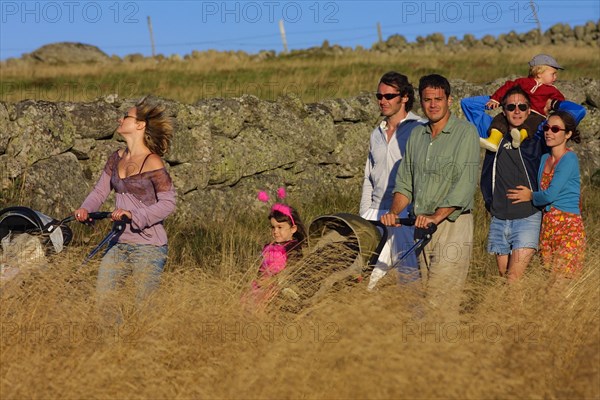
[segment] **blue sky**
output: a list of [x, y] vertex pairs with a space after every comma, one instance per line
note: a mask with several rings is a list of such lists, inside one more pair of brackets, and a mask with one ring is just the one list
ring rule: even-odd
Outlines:
[[[366, 0], [308, 1], [267, 0], [259, 1], [94, 1], [10, 1], [0, 0], [0, 59], [19, 56], [33, 51], [44, 44], [63, 41], [78, 42], [95, 45], [108, 54], [124, 55], [133, 53], [152, 54], [147, 18], [151, 17], [157, 54], [188, 54], [193, 50], [242, 50], [253, 53], [263, 49], [283, 51], [278, 21], [283, 20], [289, 50], [318, 46], [326, 39], [332, 44], [354, 47], [358, 45], [369, 47], [377, 41], [377, 23], [381, 24], [383, 39], [397, 33], [412, 41], [419, 35], [423, 36], [436, 32], [461, 38], [467, 32], [479, 38], [486, 34], [496, 35], [511, 31], [524, 32], [536, 28], [529, 0], [478, 1], [474, 0], [449, 1], [370, 1]], [[556, 23], [568, 23], [572, 26], [600, 20], [600, 0], [535, 0], [534, 5], [544, 31]]]

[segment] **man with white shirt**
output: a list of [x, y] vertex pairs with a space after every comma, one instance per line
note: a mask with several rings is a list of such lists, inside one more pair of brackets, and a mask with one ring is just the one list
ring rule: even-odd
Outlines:
[[[414, 89], [405, 75], [393, 71], [385, 74], [380, 79], [376, 95], [384, 119], [379, 126], [374, 129], [371, 135], [369, 153], [366, 163], [360, 207], [360, 216], [368, 220], [379, 221], [382, 215], [387, 213], [392, 203], [394, 186], [398, 168], [402, 160], [408, 138], [413, 128], [428, 121], [410, 111], [414, 102]], [[370, 278], [368, 289], [373, 290], [377, 282], [392, 268], [398, 268], [401, 282], [410, 282], [419, 278], [419, 269], [416, 256], [413, 252], [400, 261], [401, 256], [414, 244], [414, 228], [409, 226], [387, 227], [388, 239], [380, 254]], [[406, 218], [411, 210], [408, 206], [399, 217]]]

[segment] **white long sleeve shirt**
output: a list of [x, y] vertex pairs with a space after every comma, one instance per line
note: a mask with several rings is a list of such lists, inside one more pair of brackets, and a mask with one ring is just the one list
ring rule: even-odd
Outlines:
[[[425, 123], [428, 121], [409, 111], [406, 117], [398, 125], [395, 133], [388, 143], [385, 128], [387, 124], [385, 120], [371, 132], [369, 154], [366, 162], [360, 206], [360, 215], [365, 217], [370, 209], [379, 210], [378, 215], [388, 211], [392, 203], [393, 197], [393, 193], [397, 171], [403, 157], [399, 143], [399, 138], [403, 138], [405, 143], [415, 124], [407, 122], [414, 121]], [[374, 214], [370, 211], [369, 215]]]

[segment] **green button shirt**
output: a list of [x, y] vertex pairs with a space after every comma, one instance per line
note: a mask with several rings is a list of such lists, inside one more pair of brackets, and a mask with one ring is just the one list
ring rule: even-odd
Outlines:
[[430, 125], [417, 126], [412, 132], [407, 144], [405, 157], [397, 173], [394, 192], [398, 192], [406, 196], [410, 202], [414, 202], [414, 215], [432, 215], [438, 208], [447, 207], [454, 207], [458, 209], [448, 216], [448, 220], [455, 221], [461, 213], [473, 209], [474, 195], [478, 178], [479, 160], [479, 137], [475, 126], [466, 121], [458, 119], [451, 115], [446, 125], [440, 133], [432, 140]]

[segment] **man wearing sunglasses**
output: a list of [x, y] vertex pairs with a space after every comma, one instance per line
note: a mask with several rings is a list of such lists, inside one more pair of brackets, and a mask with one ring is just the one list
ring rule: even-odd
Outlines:
[[[397, 171], [406, 149], [406, 143], [411, 132], [414, 127], [427, 121], [411, 111], [415, 98], [413, 86], [409, 82], [406, 76], [396, 72], [392, 71], [381, 76], [375, 96], [376, 96], [383, 120], [371, 133], [368, 158], [366, 162], [360, 206], [360, 215], [367, 220], [378, 221], [389, 209], [392, 203], [394, 184]], [[404, 259], [400, 261], [404, 251], [411, 247], [414, 235], [414, 228], [406, 226], [400, 227], [387, 227], [388, 239], [381, 251], [370, 278], [368, 289], [373, 290], [378, 281], [392, 268], [397, 267], [400, 273], [401, 282], [418, 279], [419, 275], [418, 263], [414, 253], [408, 254]], [[404, 218], [408, 217], [408, 208], [400, 216]]]
[[451, 114], [451, 88], [447, 79], [441, 75], [433, 74], [422, 77], [419, 82], [420, 103], [428, 122], [413, 129], [406, 146], [406, 152], [397, 174], [392, 205], [389, 212], [381, 217], [381, 222], [388, 226], [397, 226], [396, 216], [413, 202], [416, 218], [415, 227], [425, 228], [434, 223], [438, 230], [432, 234], [431, 240], [422, 250], [418, 258], [422, 275], [426, 281], [426, 297], [440, 320], [455, 321], [460, 307], [462, 291], [468, 274], [473, 240], [473, 218], [472, 213], [479, 166], [479, 136], [474, 125]]
[[545, 149], [543, 141], [536, 138], [522, 142], [518, 149], [513, 146], [510, 132], [515, 129], [520, 129], [531, 116], [530, 99], [527, 93], [517, 85], [507, 91], [501, 101], [502, 111], [508, 127], [499, 144], [497, 152], [487, 151], [483, 163], [480, 185], [486, 208], [492, 216], [488, 238], [487, 252], [495, 255], [500, 276], [506, 276], [509, 282], [514, 282], [521, 277], [538, 247], [542, 215], [540, 210], [533, 205], [532, 201], [515, 204], [507, 198], [508, 190], [521, 185], [534, 190], [538, 187], [537, 174], [541, 156]]

